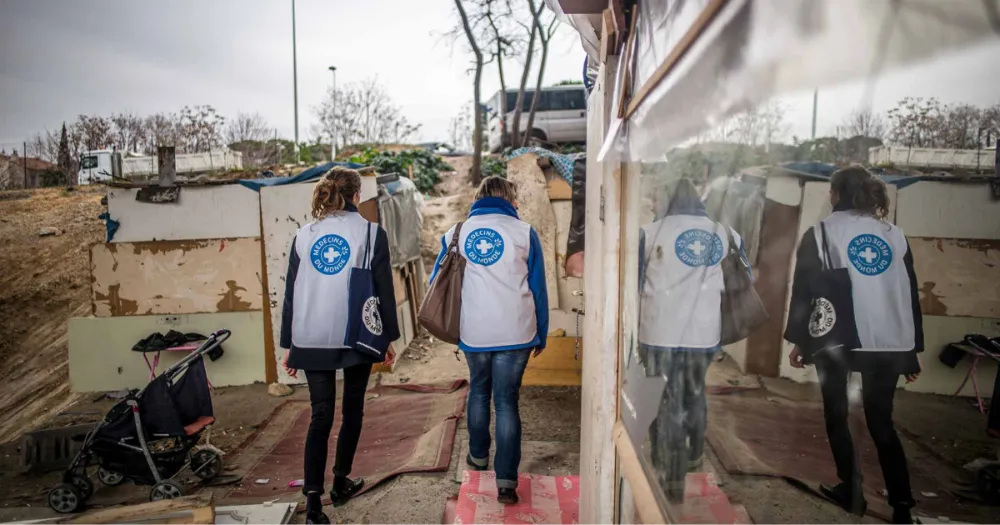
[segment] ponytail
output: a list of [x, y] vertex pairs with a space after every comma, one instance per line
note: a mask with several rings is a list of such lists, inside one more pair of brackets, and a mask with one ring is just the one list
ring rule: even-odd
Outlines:
[[361, 190], [361, 183], [360, 174], [356, 171], [336, 165], [315, 185], [312, 201], [312, 217], [317, 220], [344, 210], [348, 202], [352, 200]]
[[831, 189], [836, 192], [840, 203], [859, 213], [871, 216], [880, 220], [887, 220], [889, 213], [889, 201], [887, 188], [885, 183], [860, 166], [853, 166], [835, 172], [831, 178]]

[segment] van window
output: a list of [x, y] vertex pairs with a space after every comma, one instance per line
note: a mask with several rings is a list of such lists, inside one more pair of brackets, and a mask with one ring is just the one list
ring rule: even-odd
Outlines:
[[543, 92], [539, 110], [547, 111], [582, 110], [586, 107], [586, 103], [583, 90], [560, 90], [554, 91]]
[[[505, 109], [507, 113], [512, 113], [515, 109], [518, 92], [514, 91], [512, 92], [508, 92], [507, 97], [507, 105]], [[533, 91], [528, 91], [526, 90], [523, 97], [522, 108], [525, 113], [530, 109], [533, 98]]]
[[98, 167], [98, 158], [95, 154], [81, 157], [81, 169], [90, 169]]

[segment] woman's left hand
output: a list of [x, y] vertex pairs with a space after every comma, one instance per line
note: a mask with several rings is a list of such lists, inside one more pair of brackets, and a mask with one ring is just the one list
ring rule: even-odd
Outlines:
[[922, 371], [922, 362], [918, 354], [917, 359], [919, 371], [915, 373], [905, 375], [906, 383], [912, 383], [916, 381], [919, 377]]
[[385, 363], [388, 364], [392, 364], [396, 359], [396, 354], [394, 350], [393, 346], [390, 342], [386, 352]]

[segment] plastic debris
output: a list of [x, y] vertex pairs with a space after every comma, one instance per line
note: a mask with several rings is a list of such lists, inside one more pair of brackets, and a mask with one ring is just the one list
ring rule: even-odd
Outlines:
[[298, 480], [293, 480], [288, 483], [288, 487], [290, 488], [294, 488], [301, 487], [305, 484], [303, 479], [296, 479]]
[[269, 478], [260, 478], [255, 480], [255, 483], [259, 485], [265, 485], [269, 483]]

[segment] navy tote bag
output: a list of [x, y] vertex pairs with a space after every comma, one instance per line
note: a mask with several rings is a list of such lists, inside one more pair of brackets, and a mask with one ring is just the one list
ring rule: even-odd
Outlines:
[[370, 357], [376, 362], [384, 361], [386, 351], [391, 343], [385, 335], [379, 308], [379, 300], [375, 290], [374, 275], [371, 269], [371, 261], [374, 249], [371, 231], [374, 226], [370, 224], [367, 231], [364, 257], [360, 267], [352, 267], [349, 279], [349, 305], [347, 331], [344, 344]]

